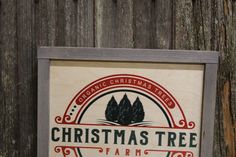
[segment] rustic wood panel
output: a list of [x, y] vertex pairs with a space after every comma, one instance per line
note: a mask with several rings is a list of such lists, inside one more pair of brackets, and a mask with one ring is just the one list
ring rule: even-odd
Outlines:
[[176, 0], [176, 1], [172, 3], [175, 3], [175, 7], [173, 8], [175, 11], [175, 40], [174, 38], [175, 45], [174, 49], [194, 49], [194, 25], [193, 23], [194, 19], [193, 12], [193, 8], [194, 2], [198, 1], [196, 0]]
[[18, 93], [18, 78], [17, 73], [18, 75], [17, 65], [18, 67], [17, 60], [17, 43], [16, 45], [17, 40], [16, 19], [16, 13], [17, 9], [15, 4], [17, 0], [10, 0], [6, 1], [1, 1], [0, 22], [0, 67], [1, 71], [0, 76], [1, 76], [0, 83], [0, 126], [0, 156], [15, 157], [19, 156], [19, 152], [18, 145], [20, 141], [19, 138], [20, 135], [18, 131], [20, 125], [18, 119], [19, 110]]
[[180, 49], [213, 50], [220, 51], [220, 64], [218, 76], [217, 99], [215, 122], [214, 147], [214, 157], [236, 157], [236, 151], [236, 82], [236, 4], [235, 0], [149, 0], [34, 0], [0, 0], [0, 114], [0, 157], [31, 157], [36, 155], [36, 131], [37, 82], [37, 67], [36, 50], [37, 46], [63, 46], [118, 47]]
[[236, 113], [234, 109], [236, 104], [233, 100], [235, 100], [235, 94], [232, 89], [235, 85], [235, 70], [236, 64], [235, 60], [236, 46], [236, 41], [235, 43], [236, 35], [235, 33], [236, 29], [236, 22], [235, 18], [236, 10], [236, 1], [221, 0], [223, 1], [213, 1], [215, 6], [215, 14], [216, 14], [215, 18], [216, 20], [214, 24], [216, 33], [214, 38], [215, 40], [215, 44], [213, 48], [220, 51], [220, 60], [217, 95], [218, 95], [216, 112], [215, 125], [215, 157], [228, 156], [236, 156], [236, 124], [235, 117]]
[[174, 34], [175, 36], [174, 27], [175, 22], [174, 17], [174, 11], [169, 11], [172, 10], [173, 10], [174, 5], [172, 2], [172, 0], [164, 0], [166, 1], [160, 0], [156, 0], [155, 3], [154, 14], [155, 28], [156, 34], [155, 47], [161, 49], [173, 49], [174, 47]]
[[77, 37], [77, 46], [88, 47], [94, 47], [95, 45], [95, 39], [94, 16], [95, 8], [94, 1], [92, 0], [79, 0], [77, 6], [77, 28], [76, 32], [74, 32]]
[[134, 28], [133, 26], [134, 32], [134, 47], [137, 48], [155, 48], [156, 37], [155, 17], [154, 11], [155, 7], [155, 1], [149, 0], [144, 1], [142, 0], [134, 0]]
[[133, 0], [96, 0], [95, 3], [95, 43], [96, 47], [133, 47]]
[[17, 58], [17, 68], [14, 69], [17, 70], [17, 78], [18, 78], [15, 90], [18, 92], [17, 105], [18, 115], [17, 119], [19, 128], [14, 131], [18, 132], [17, 143], [19, 156], [33, 156], [36, 151], [36, 143], [35, 139], [36, 137], [35, 133], [37, 128], [37, 123], [34, 123], [37, 119], [33, 113], [36, 113], [37, 105], [37, 90], [35, 87], [37, 83], [33, 80], [37, 79], [36, 71], [37, 67], [36, 52], [35, 50], [36, 46], [35, 36], [34, 31], [35, 33], [34, 12], [34, 1], [24, 0], [18, 2], [16, 9], [17, 9], [16, 21], [17, 37], [17, 51], [14, 52], [14, 54]]

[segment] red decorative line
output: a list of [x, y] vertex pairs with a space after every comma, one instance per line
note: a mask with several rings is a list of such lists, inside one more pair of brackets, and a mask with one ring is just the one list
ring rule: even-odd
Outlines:
[[[126, 128], [149, 128], [153, 129], [151, 128], [167, 129], [171, 129], [175, 130], [176, 129], [176, 130], [180, 129], [182, 130], [183, 128], [177, 127], [177, 128], [172, 127], [174, 128], [169, 127], [159, 126], [129, 126], [119, 125], [103, 124], [98, 124], [86, 123], [82, 123], [76, 124], [78, 123], [75, 123], [71, 124], [65, 124], [68, 125], [85, 126], [96, 126], [100, 127], [98, 126], [104, 127], [106, 126], [113, 127], [119, 128], [117, 127]], [[186, 129], [194, 129], [191, 127], [187, 127], [189, 128], [184, 128]]]
[[150, 152], [171, 152], [171, 156], [169, 157], [194, 157], [193, 152], [189, 151], [183, 151], [169, 150], [160, 150], [150, 149], [146, 149], [145, 151], [144, 149], [144, 154], [147, 155], [149, 155]]
[[56, 146], [54, 149], [55, 152], [58, 153], [62, 152], [63, 156], [66, 157], [71, 154], [71, 150], [72, 152], [73, 150], [75, 157], [79, 157], [78, 156], [74, 147], [70, 147], [66, 146], [67, 147], [61, 146]]
[[[183, 119], [179, 121], [180, 127], [179, 126], [177, 127], [181, 129], [182, 128], [187, 129], [191, 129], [195, 128], [195, 123], [192, 121], [191, 121], [187, 123], [188, 122], [184, 119]], [[181, 128], [181, 126], [182, 126], [182, 127]]]
[[176, 151], [172, 153], [170, 157], [194, 157], [193, 153], [189, 151], [184, 151], [186, 152], [182, 151]]
[[56, 146], [54, 149], [55, 152], [58, 153], [62, 152], [64, 157], [65, 157], [71, 154], [71, 151], [73, 151], [76, 156], [74, 157], [78, 157], [76, 149], [80, 148], [81, 149], [97, 149], [99, 153], [102, 153], [103, 152], [103, 148], [99, 147], [93, 147], [77, 146]]

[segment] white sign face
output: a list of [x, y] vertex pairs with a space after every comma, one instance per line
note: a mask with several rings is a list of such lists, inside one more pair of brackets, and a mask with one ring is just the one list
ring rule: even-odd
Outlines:
[[149, 63], [106, 62], [84, 61], [50, 61], [50, 122], [49, 157], [56, 157], [146, 157], [199, 157], [201, 121], [203, 81], [204, 75], [204, 65], [198, 64], [171, 64]]

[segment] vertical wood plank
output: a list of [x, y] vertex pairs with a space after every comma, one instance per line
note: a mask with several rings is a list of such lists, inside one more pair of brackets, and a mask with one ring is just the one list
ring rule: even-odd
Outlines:
[[[231, 32], [232, 38], [232, 66], [231, 83], [231, 99], [232, 109], [231, 113], [233, 113], [233, 118], [235, 133], [235, 151], [236, 149], [236, 29], [232, 29], [232, 34]], [[233, 7], [232, 16], [232, 28], [236, 28], [236, 2], [232, 3], [232, 9]]]
[[113, 0], [112, 1], [106, 0], [96, 0], [95, 3], [96, 22], [95, 24], [96, 30], [95, 46], [98, 47], [115, 47], [116, 44], [115, 39], [116, 22], [117, 17], [116, 16], [116, 6]]
[[236, 114], [233, 110], [235, 105], [232, 101], [233, 94], [231, 90], [233, 83], [236, 62], [235, 61], [236, 45], [235, 41], [236, 37], [235, 34], [235, 30], [236, 22], [234, 18], [236, 8], [235, 5], [235, 1], [222, 0], [220, 1], [214, 0], [213, 3], [215, 7], [214, 13], [216, 21], [214, 24], [215, 33], [214, 34], [214, 43], [213, 48], [220, 52], [220, 61], [218, 81], [217, 97], [217, 101], [215, 121], [216, 124], [215, 127], [214, 143], [215, 141], [214, 150], [214, 156], [219, 157], [232, 156], [236, 156], [236, 140], [235, 123], [234, 118]]
[[193, 15], [192, 10], [193, 12], [193, 7], [192, 0], [177, 0], [172, 3], [175, 3], [175, 8], [174, 8], [176, 16], [175, 19], [175, 33], [176, 31], [175, 38], [175, 48], [178, 49], [194, 49], [194, 36], [193, 19]]
[[19, 113], [18, 108], [19, 103], [18, 102], [18, 98], [17, 94], [18, 90], [17, 81], [18, 81], [17, 72], [17, 47], [16, 43], [17, 39], [16, 30], [16, 0], [5, 0], [1, 1], [0, 10], [0, 72], [1, 70], [0, 77], [0, 127], [0, 156], [7, 157], [17, 157], [18, 155], [17, 145], [18, 145], [20, 139], [18, 138], [19, 134], [18, 130], [19, 128], [18, 113]]
[[47, 1], [37, 0], [39, 1], [35, 1], [36, 5], [35, 6], [35, 34], [36, 42], [37, 46], [43, 46], [48, 45], [48, 35], [49, 37], [48, 30], [48, 25], [47, 6]]
[[[56, 22], [57, 18], [56, 9], [57, 9], [56, 0], [46, 0], [47, 2], [47, 30], [48, 34], [47, 39], [48, 37], [47, 41], [48, 39], [48, 45], [53, 46], [57, 45], [56, 44], [56, 27], [57, 29]], [[39, 20], [38, 18], [37, 20]]]
[[77, 1], [75, 0], [65, 0], [65, 18], [65, 46], [76, 46], [77, 44], [77, 34], [76, 36], [77, 28]]
[[[233, 73], [232, 72], [231, 81], [231, 87], [230, 91], [231, 93], [231, 97], [232, 111], [231, 110], [233, 125], [234, 130], [236, 127], [236, 113], [235, 115], [236, 111], [236, 74], [235, 69]], [[236, 135], [234, 141], [236, 142]], [[236, 145], [235, 146], [236, 148]]]
[[194, 49], [197, 50], [210, 50], [211, 46], [210, 47], [211, 35], [211, 25], [212, 19], [211, 21], [212, 11], [211, 4], [211, 0], [194, 0], [192, 4], [193, 6], [193, 11], [192, 9], [193, 17], [193, 26], [194, 44]]
[[156, 0], [155, 8], [155, 12], [154, 14], [156, 21], [155, 19], [156, 31], [156, 46], [153, 46], [159, 49], [170, 49], [174, 47], [173, 43], [174, 35], [173, 22], [174, 24], [173, 17], [174, 16], [172, 11], [173, 9], [173, 5], [172, 0], [164, 0], [166, 1], [160, 0]]
[[18, 146], [19, 156], [22, 157], [34, 156], [36, 151], [36, 132], [37, 124], [35, 123], [37, 120], [36, 114], [37, 112], [37, 82], [35, 81], [37, 78], [37, 68], [36, 51], [34, 31], [35, 31], [34, 22], [34, 0], [28, 1], [30, 0], [22, 0], [17, 2], [17, 25], [16, 23], [17, 29], [17, 39], [18, 69], [18, 81], [17, 86], [18, 96], [18, 112], [19, 129], [16, 131], [19, 132], [18, 141]]
[[66, 32], [65, 25], [66, 25], [65, 18], [65, 2], [67, 1], [63, 0], [56, 0], [56, 46], [64, 46], [66, 44], [65, 37]]
[[211, 46], [212, 32], [212, 23], [214, 19], [213, 15], [212, 11], [213, 13], [214, 6], [212, 4], [212, 0], [201, 0], [200, 3], [200, 18], [201, 16], [200, 22], [201, 20], [200, 32], [201, 36], [200, 37], [200, 44], [199, 49], [202, 50], [211, 50]]
[[75, 33], [77, 34], [77, 46], [86, 47], [94, 47], [95, 45], [94, 29], [95, 31], [94, 24], [95, 9], [94, 2], [96, 1], [92, 0], [79, 0], [77, 6], [77, 29]]
[[144, 0], [146, 1], [140, 0], [134, 0], [134, 28], [133, 26], [134, 32], [134, 47], [137, 48], [156, 48], [156, 41], [157, 43], [156, 34], [156, 21], [154, 13], [155, 13], [155, 9], [156, 5], [155, 4], [156, 2], [152, 0]]
[[132, 19], [133, 15], [133, 1], [131, 0], [96, 0], [95, 3], [95, 16], [96, 20], [95, 27], [95, 35], [96, 33], [95, 42], [95, 46], [98, 47], [133, 47], [133, 33], [132, 29], [133, 23]]
[[116, 10], [117, 16], [116, 14], [117, 22], [117, 29], [115, 33], [116, 35], [116, 40], [115, 38], [116, 43], [115, 47], [128, 48], [134, 47], [133, 46], [133, 0], [118, 0], [114, 3], [117, 3], [117, 12]]

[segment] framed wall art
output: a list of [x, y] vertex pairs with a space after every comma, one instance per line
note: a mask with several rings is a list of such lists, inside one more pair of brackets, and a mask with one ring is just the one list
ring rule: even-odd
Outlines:
[[38, 53], [38, 157], [146, 157], [212, 157], [215, 101], [218, 56], [218, 52], [174, 50], [134, 49], [92, 48], [77, 48], [39, 47]]

